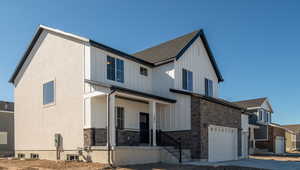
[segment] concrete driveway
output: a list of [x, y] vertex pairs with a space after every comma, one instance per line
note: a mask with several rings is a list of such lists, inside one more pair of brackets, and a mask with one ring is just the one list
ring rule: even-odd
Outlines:
[[253, 157], [249, 159], [240, 160], [236, 161], [231, 161], [216, 163], [193, 162], [189, 162], [185, 164], [194, 165], [203, 165], [222, 166], [226, 166], [230, 165], [235, 166], [247, 167], [258, 168], [276, 170], [300, 170], [300, 158], [291, 158], [290, 160], [286, 157]]

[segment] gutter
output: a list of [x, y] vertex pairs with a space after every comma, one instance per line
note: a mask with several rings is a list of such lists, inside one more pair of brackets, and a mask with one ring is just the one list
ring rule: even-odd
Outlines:
[[107, 149], [108, 159], [108, 163], [111, 168], [113, 168], [113, 163], [111, 159], [111, 154], [112, 148], [111, 150], [110, 135], [110, 96], [117, 90], [111, 90], [109, 94], [107, 96], [107, 145], [108, 149], [107, 147], [108, 151]]

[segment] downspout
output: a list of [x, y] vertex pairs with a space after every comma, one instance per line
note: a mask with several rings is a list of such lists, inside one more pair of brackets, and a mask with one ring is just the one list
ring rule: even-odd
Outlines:
[[109, 167], [113, 167], [113, 162], [111, 160], [111, 150], [110, 135], [110, 98], [111, 94], [112, 94], [117, 90], [112, 89], [114, 90], [111, 90], [109, 94], [107, 96], [107, 145], [108, 149], [107, 147], [108, 151], [107, 153], [108, 155], [108, 164], [111, 166]]

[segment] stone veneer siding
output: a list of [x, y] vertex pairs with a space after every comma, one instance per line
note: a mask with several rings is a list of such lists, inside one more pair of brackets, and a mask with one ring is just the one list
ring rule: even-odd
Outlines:
[[118, 147], [119, 146], [138, 146], [140, 142], [140, 135], [139, 131], [129, 130], [125, 130], [121, 129], [123, 130], [117, 130], [116, 138], [117, 142], [116, 141]]
[[84, 146], [106, 146], [107, 142], [107, 129], [105, 128], [87, 128], [89, 129], [84, 129]]
[[238, 129], [238, 139], [237, 137], [238, 145], [238, 150], [239, 156], [241, 153], [241, 137], [240, 133], [241, 127], [241, 116], [242, 112], [241, 109], [222, 104], [216, 102], [192, 95], [191, 96], [191, 130], [183, 131], [176, 131], [166, 132], [175, 139], [181, 138], [182, 144], [182, 149], [191, 149], [191, 159], [199, 159], [208, 160], [208, 126], [213, 125], [229, 127]]
[[256, 147], [260, 149], [268, 149], [269, 152], [275, 152], [275, 142], [276, 136], [280, 136], [285, 137], [285, 131], [284, 129], [272, 126], [268, 126], [268, 140], [266, 141], [256, 141]]

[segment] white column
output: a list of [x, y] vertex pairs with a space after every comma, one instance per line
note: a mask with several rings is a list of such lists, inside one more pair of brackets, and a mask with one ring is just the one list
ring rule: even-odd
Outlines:
[[116, 146], [116, 127], [115, 112], [115, 94], [111, 94], [113, 95], [110, 95], [110, 106], [109, 104], [110, 110], [110, 140], [111, 146], [114, 146], [112, 147]]
[[91, 98], [86, 98], [88, 99], [84, 99], [84, 128], [92, 128], [92, 118], [91, 103]]
[[156, 143], [156, 102], [154, 101], [150, 101], [149, 104], [149, 108], [150, 106], [149, 110], [152, 116], [152, 131], [153, 129], [152, 138], [152, 142], [153, 146], [154, 146], [158, 145]]

